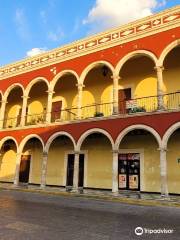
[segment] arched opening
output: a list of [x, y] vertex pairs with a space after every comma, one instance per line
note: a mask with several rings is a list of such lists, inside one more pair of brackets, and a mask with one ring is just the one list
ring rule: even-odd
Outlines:
[[122, 139], [119, 145], [118, 168], [118, 177], [119, 189], [124, 190], [132, 190], [150, 192], [160, 192], [160, 158], [158, 149], [159, 145], [156, 139], [153, 134], [148, 131], [144, 129], [135, 129], [128, 132]]
[[41, 142], [38, 138], [34, 137], [32, 137], [26, 142], [23, 148], [22, 153], [20, 165], [19, 180], [19, 182], [23, 183], [27, 183], [40, 184], [41, 174], [42, 163], [43, 153], [43, 147]]
[[77, 85], [77, 80], [75, 76], [71, 73], [67, 73], [63, 75], [57, 80], [57, 81], [54, 87], [54, 92], [52, 102], [52, 106], [51, 121], [54, 122], [60, 120], [72, 120], [76, 118], [77, 112]]
[[119, 84], [119, 112], [122, 113], [150, 112], [157, 109], [157, 97], [153, 97], [157, 95], [157, 77], [156, 73], [154, 69], [155, 63], [150, 57], [142, 54], [138, 54], [133, 56], [124, 63], [121, 68], [119, 73], [120, 77]]
[[11, 128], [16, 127], [20, 125], [22, 109], [22, 104], [23, 98], [22, 100], [23, 92], [23, 91], [21, 87], [19, 86], [15, 86], [9, 93], [7, 97], [7, 101], [5, 110], [4, 121], [4, 128]]
[[112, 187], [112, 145], [110, 141], [107, 136], [106, 137], [103, 133], [97, 132], [93, 132], [95, 133], [90, 133], [83, 141], [80, 148], [82, 152], [84, 152], [86, 156], [85, 155], [84, 168], [84, 187], [91, 188], [111, 189]]
[[7, 140], [2, 144], [0, 151], [0, 181], [7, 182], [12, 182], [14, 181], [16, 166], [16, 156], [17, 150], [16, 143], [11, 139]]
[[180, 154], [180, 128], [179, 128], [173, 132], [170, 137], [167, 144], [167, 173], [168, 189], [170, 193], [180, 194]]
[[85, 118], [97, 116], [107, 116], [112, 114], [112, 110], [113, 94], [112, 89], [113, 91], [113, 80], [111, 76], [113, 75], [111, 69], [104, 63], [99, 63], [90, 70], [87, 73], [84, 79], [83, 83], [85, 87], [83, 88], [82, 107], [82, 117]]
[[31, 125], [41, 123], [39, 124], [44, 123], [44, 122], [46, 118], [47, 97], [48, 95], [48, 87], [45, 81], [41, 81], [36, 82], [31, 88], [29, 92], [28, 99], [27, 107], [26, 112], [27, 114], [26, 125]]
[[164, 60], [164, 67], [163, 76], [164, 86], [164, 91], [166, 94], [165, 99], [164, 97], [165, 106], [169, 109], [177, 109], [180, 105], [180, 61], [177, 60], [180, 59], [180, 46], [176, 46], [178, 47], [173, 48], [166, 56]]
[[[69, 137], [64, 135], [59, 135], [61, 136], [58, 136], [51, 142], [48, 153], [48, 160], [47, 167], [46, 184], [48, 185], [69, 186], [73, 186], [73, 176], [74, 170], [73, 172], [74, 166], [74, 146], [72, 141]], [[70, 166], [70, 162], [71, 160], [71, 164]]]

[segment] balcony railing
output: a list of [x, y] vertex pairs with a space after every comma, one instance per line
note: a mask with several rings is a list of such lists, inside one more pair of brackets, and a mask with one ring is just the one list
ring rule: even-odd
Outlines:
[[[133, 115], [141, 113], [146, 113], [155, 112], [161, 110], [167, 111], [180, 110], [180, 91], [173, 93], [165, 94], [161, 96], [153, 96], [145, 97], [141, 98], [131, 99], [127, 101], [120, 101], [118, 105], [118, 115]], [[51, 123], [55, 123], [69, 121], [84, 119], [88, 119], [100, 117], [107, 117], [113, 115], [113, 102], [105, 103], [88, 105], [84, 106], [80, 109], [74, 108], [67, 109], [63, 109], [59, 111], [56, 111], [49, 113], [49, 117]], [[24, 121], [26, 126], [32, 125], [47, 124], [47, 112], [43, 112], [38, 114], [26, 115]], [[21, 117], [17, 117], [4, 119], [3, 124], [3, 129], [10, 128], [15, 128], [21, 126]], [[161, 98], [164, 107], [159, 108], [159, 98]], [[81, 118], [78, 117], [78, 110], [81, 114]]]

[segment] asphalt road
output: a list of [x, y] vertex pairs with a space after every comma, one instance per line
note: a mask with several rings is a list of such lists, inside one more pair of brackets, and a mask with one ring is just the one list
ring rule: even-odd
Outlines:
[[[116, 240], [151, 239], [176, 240], [180, 239], [180, 208], [139, 206], [103, 201], [73, 197], [67, 197], [30, 193], [2, 190], [0, 190], [0, 240], [48, 240], [103, 240]], [[142, 235], [135, 235], [135, 227], [142, 227], [138, 232], [144, 231]], [[172, 233], [155, 233], [151, 230], [160, 231], [168, 231]], [[145, 233], [145, 231], [151, 231], [151, 233]]]

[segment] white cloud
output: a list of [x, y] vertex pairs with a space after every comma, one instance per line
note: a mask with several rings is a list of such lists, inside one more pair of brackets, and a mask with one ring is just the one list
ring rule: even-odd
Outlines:
[[92, 9], [89, 12], [89, 13], [87, 17], [83, 22], [84, 24], [88, 24], [90, 25], [91, 33], [94, 32], [100, 31], [109, 28], [121, 25], [152, 14], [153, 9], [166, 4], [166, 0], [96, 0], [96, 2]]
[[46, 52], [46, 48], [32, 48], [31, 50], [27, 51], [26, 55], [28, 56], [26, 57], [32, 57], [42, 53]]
[[58, 42], [59, 41], [64, 37], [64, 33], [61, 28], [57, 28], [57, 30], [55, 31], [49, 31], [48, 34], [48, 39], [54, 42]]
[[27, 20], [23, 9], [19, 8], [17, 10], [16, 8], [15, 17], [15, 21], [17, 29], [17, 31], [21, 38], [26, 39], [24, 40], [28, 40], [30, 38], [30, 34], [29, 32]]

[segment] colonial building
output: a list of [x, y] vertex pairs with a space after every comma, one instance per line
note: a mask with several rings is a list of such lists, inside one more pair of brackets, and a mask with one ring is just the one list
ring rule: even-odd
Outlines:
[[117, 28], [75, 42], [34, 57], [23, 60], [0, 68], [0, 97], [1, 101], [0, 110], [0, 182], [11, 182], [17, 185], [21, 183], [37, 184], [43, 188], [47, 185], [69, 187], [76, 191], [80, 188], [108, 189], [116, 193], [123, 190], [147, 192], [156, 192], [166, 196], [170, 193], [180, 194], [180, 5], [173, 8]]

